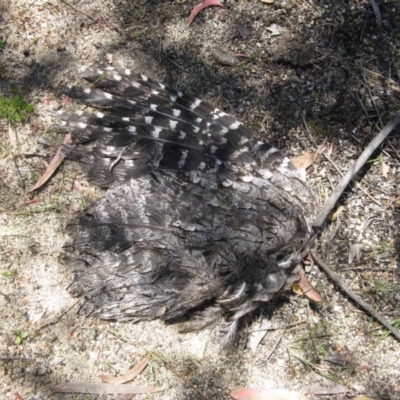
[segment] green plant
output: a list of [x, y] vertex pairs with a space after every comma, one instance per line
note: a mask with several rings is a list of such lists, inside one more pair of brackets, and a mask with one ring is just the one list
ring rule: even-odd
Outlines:
[[45, 205], [36, 207], [32, 207], [26, 210], [14, 213], [14, 215], [29, 215], [51, 211], [59, 212], [63, 209], [58, 205], [54, 204], [47, 204]]
[[5, 45], [5, 44], [0, 38], [0, 51], [2, 51], [4, 49]]
[[332, 335], [329, 332], [329, 326], [325, 323], [319, 323], [302, 334], [297, 337], [293, 349], [302, 351], [304, 355], [311, 358], [313, 362], [318, 362], [319, 359], [323, 359], [329, 355], [329, 341]]
[[154, 33], [155, 29], [147, 28], [149, 29], [138, 29], [134, 30], [129, 33], [129, 38], [130, 40], [142, 38], [146, 37]]
[[23, 97], [18, 88], [14, 86], [12, 89], [13, 97], [9, 98], [4, 97], [0, 95], [0, 118], [6, 118], [9, 122], [14, 123], [20, 122], [26, 118], [32, 113], [34, 109], [33, 105], [25, 101]]
[[[384, 340], [391, 335], [390, 331], [386, 330], [381, 331], [375, 335], [379, 338], [378, 343], [382, 342]], [[394, 328], [399, 329], [400, 327], [400, 318], [395, 318], [391, 323]]]
[[19, 345], [22, 344], [23, 340], [29, 335], [25, 332], [23, 332], [19, 330], [16, 330], [15, 333], [16, 338], [15, 340], [15, 344]]
[[36, 183], [37, 182], [39, 178], [39, 174], [35, 173], [37, 172], [32, 172], [30, 176], [30, 180], [32, 183]]
[[12, 278], [13, 274], [12, 272], [8, 270], [4, 270], [1, 274], [3, 278], [8, 279], [8, 280]]

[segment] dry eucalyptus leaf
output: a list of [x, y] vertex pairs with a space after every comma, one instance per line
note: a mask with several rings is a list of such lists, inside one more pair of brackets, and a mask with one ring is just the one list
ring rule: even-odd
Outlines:
[[343, 206], [339, 206], [335, 212], [330, 215], [330, 218], [329, 216], [330, 221], [336, 221], [344, 210], [344, 207]]
[[122, 384], [132, 380], [142, 372], [149, 362], [150, 358], [147, 357], [143, 359], [126, 373], [123, 376], [115, 377], [105, 375], [101, 375], [100, 377], [102, 381], [103, 382], [113, 384]]
[[310, 300], [317, 302], [319, 302], [323, 301], [323, 299], [319, 292], [314, 288], [312, 286], [309, 282], [307, 278], [303, 269], [301, 269], [300, 274], [300, 279], [297, 283], [293, 284], [293, 290], [298, 294], [303, 294], [307, 296]]
[[291, 160], [294, 165], [297, 169], [306, 169], [313, 164], [319, 154], [318, 150], [317, 152], [307, 154], [294, 158]]
[[313, 164], [316, 159], [320, 153], [324, 150], [326, 141], [326, 139], [323, 144], [319, 147], [317, 151], [313, 153], [305, 154], [301, 156], [292, 159], [291, 161], [295, 166], [298, 170], [306, 169]]
[[201, 11], [206, 8], [212, 6], [217, 6], [226, 9], [226, 6], [222, 4], [219, 0], [204, 0], [202, 3], [194, 7], [189, 17], [189, 21], [188, 24], [189, 26], [192, 22]]
[[274, 2], [274, 0], [259, 0], [262, 2], [268, 4], [273, 4]]
[[157, 388], [149, 386], [118, 385], [106, 384], [93, 383], [81, 382], [70, 382], [58, 385], [53, 388], [53, 392], [60, 393], [76, 393], [99, 394], [114, 394], [118, 393], [125, 394], [142, 394], [153, 393], [165, 390], [164, 388]]
[[313, 371], [310, 375], [311, 382], [314, 382], [311, 387], [307, 391], [307, 395], [322, 395], [324, 396], [329, 395], [333, 395], [344, 394], [350, 391], [346, 387], [335, 382], [314, 372]]
[[230, 394], [233, 399], [238, 400], [307, 400], [307, 397], [305, 395], [295, 391], [280, 389], [257, 389], [244, 388], [235, 390]]
[[323, 359], [325, 361], [338, 365], [342, 366], [346, 366], [348, 363], [347, 357], [345, 355], [341, 354], [336, 354], [331, 356], [330, 356]]
[[29, 193], [39, 188], [45, 183], [47, 182], [64, 159], [64, 155], [62, 153], [62, 147], [71, 144], [71, 135], [69, 132], [65, 137], [62, 146], [59, 147], [55, 155], [48, 166], [45, 172], [44, 173], [33, 187], [29, 189], [27, 193]]

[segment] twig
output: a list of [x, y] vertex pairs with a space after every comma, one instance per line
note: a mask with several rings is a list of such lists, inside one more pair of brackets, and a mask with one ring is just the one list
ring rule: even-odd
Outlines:
[[363, 75], [363, 79], [365, 83], [365, 86], [368, 91], [370, 97], [371, 103], [372, 103], [379, 120], [380, 124], [379, 128], [381, 128], [383, 125], [382, 118], [381, 120], [381, 115], [374, 99], [374, 97], [368, 84], [364, 74]]
[[26, 190], [26, 186], [25, 185], [24, 180], [19, 169], [19, 167], [17, 163], [15, 158], [13, 158], [14, 164], [16, 168], [16, 170], [20, 178], [21, 185], [24, 191]]
[[184, 70], [184, 67], [183, 67], [172, 60], [168, 57], [167, 56], [167, 60], [177, 67], [181, 69], [182, 70]]
[[318, 256], [313, 252], [311, 252], [312, 257], [316, 263], [320, 266], [329, 277], [343, 292], [380, 323], [384, 327], [390, 331], [396, 338], [400, 340], [400, 332], [396, 329], [383, 317], [379, 314], [370, 306], [359, 296], [349, 289], [341, 277], [336, 273]]
[[372, 196], [363, 188], [359, 182], [355, 181], [354, 183], [357, 188], [359, 189], [376, 204], [380, 207], [381, 207], [381, 203]]
[[[249, 331], [249, 333], [263, 331], [267, 330], [270, 331], [285, 329], [288, 329], [294, 327], [298, 325], [303, 324], [309, 322], [306, 320], [301, 320], [282, 326], [278, 326], [276, 327], [272, 326], [266, 329], [254, 329]], [[386, 270], [387, 272], [387, 269]]]
[[314, 140], [311, 133], [304, 116], [303, 113], [301, 116], [306, 129], [306, 133], [311, 143], [315, 145], [315, 141]]
[[386, 138], [391, 131], [395, 128], [400, 121], [400, 112], [398, 112], [386, 125], [364, 150], [355, 163], [351, 167], [336, 187], [327, 202], [317, 216], [312, 224], [314, 228], [319, 229], [323, 224], [327, 217], [334, 207], [346, 187], [364, 165], [371, 155]]
[[79, 300], [78, 299], [75, 303], [66, 310], [63, 312], [58, 316], [50, 321], [39, 327], [37, 327], [39, 328], [35, 331], [38, 332], [41, 330], [57, 323], [74, 307], [81, 301]]
[[286, 332], [286, 328], [284, 328], [281, 335], [277, 341], [276, 342], [272, 349], [264, 361], [264, 363], [267, 363], [275, 351], [277, 347], [281, 341], [283, 337]]
[[94, 18], [87, 14], [76, 8], [70, 4], [65, 0], [59, 0], [63, 3], [77, 12], [80, 13], [93, 21], [96, 22], [96, 20]]
[[370, 0], [370, 3], [373, 9], [375, 15], [377, 26], [380, 30], [382, 27], [382, 19], [379, 7], [375, 0]]
[[400, 159], [400, 155], [398, 151], [396, 149], [390, 142], [389, 140], [388, 143], [389, 146], [399, 159]]

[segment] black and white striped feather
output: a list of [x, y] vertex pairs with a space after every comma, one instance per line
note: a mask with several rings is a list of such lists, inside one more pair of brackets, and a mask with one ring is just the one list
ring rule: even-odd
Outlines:
[[72, 133], [72, 146], [66, 151], [69, 158], [79, 161], [87, 178], [95, 184], [108, 189], [99, 200], [70, 224], [69, 230], [73, 239], [65, 248], [76, 259], [84, 260], [87, 267], [77, 271], [70, 292], [85, 297], [81, 311], [106, 319], [136, 321], [157, 318], [170, 320], [197, 310], [192, 326], [195, 330], [212, 322], [222, 316], [232, 322], [229, 338], [233, 337], [239, 321], [242, 317], [290, 286], [298, 277], [299, 263], [310, 248], [312, 233], [309, 224], [317, 210], [315, 196], [288, 159], [233, 117], [196, 98], [189, 97], [126, 69], [87, 67], [80, 70], [81, 76], [93, 84], [91, 89], [69, 88], [65, 90], [67, 94], [98, 110], [59, 114], [65, 128]]

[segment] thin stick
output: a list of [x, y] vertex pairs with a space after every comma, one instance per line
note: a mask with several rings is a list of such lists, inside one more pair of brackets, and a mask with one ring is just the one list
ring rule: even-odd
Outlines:
[[77, 12], [80, 13], [86, 17], [90, 19], [95, 22], [96, 20], [94, 18], [87, 14], [76, 8], [72, 5], [70, 4], [65, 0], [59, 0], [63, 3]]
[[382, 28], [382, 19], [380, 10], [378, 5], [375, 0], [370, 0], [370, 3], [373, 9], [375, 15], [377, 27], [380, 29]]
[[351, 167], [333, 191], [328, 201], [324, 206], [315, 219], [313, 223], [313, 227], [319, 229], [323, 224], [327, 217], [334, 207], [344, 190], [357, 173], [361, 169], [372, 154], [386, 138], [389, 134], [400, 122], [400, 112], [398, 112], [386, 125], [364, 150], [355, 163]]
[[[298, 325], [303, 324], [309, 322], [306, 320], [301, 320], [282, 326], [278, 326], [276, 327], [272, 326], [268, 328], [264, 329], [254, 329], [249, 331], [248, 333], [258, 332], [263, 331], [271, 331], [284, 329], [288, 329]], [[385, 271], [388, 271], [386, 268]]]
[[41, 326], [37, 329], [37, 333], [38, 332], [43, 329], [53, 325], [59, 322], [64, 316], [65, 315], [81, 301], [79, 300], [78, 300], [66, 310], [59, 315], [55, 317], [55, 318]]
[[276, 342], [272, 349], [266, 358], [264, 362], [265, 363], [267, 363], [275, 351], [277, 347], [281, 341], [286, 331], [286, 328], [285, 327], [283, 331], [279, 338]]
[[354, 301], [362, 308], [374, 318], [384, 327], [390, 331], [396, 338], [400, 340], [400, 332], [396, 329], [383, 317], [379, 314], [370, 306], [359, 296], [349, 289], [341, 277], [336, 273], [318, 256], [313, 252], [311, 254], [314, 260], [324, 271], [335, 284], [350, 298]]

